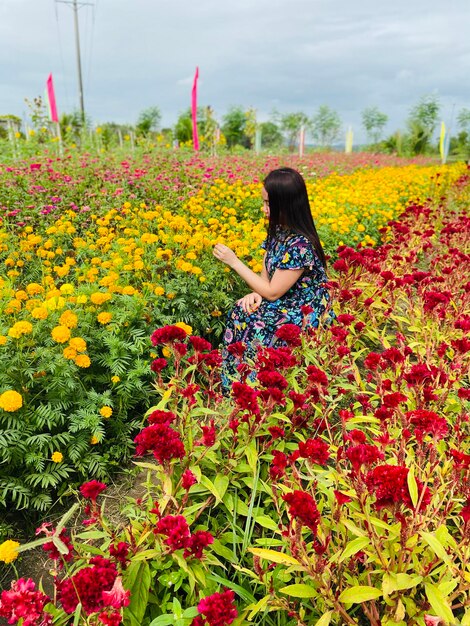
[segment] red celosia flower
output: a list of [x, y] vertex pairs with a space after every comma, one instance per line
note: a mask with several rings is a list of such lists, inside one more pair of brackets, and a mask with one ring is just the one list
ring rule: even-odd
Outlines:
[[341, 492], [336, 490], [334, 490], [334, 495], [336, 499], [336, 500], [340, 506], [351, 501], [353, 499], [352, 498]]
[[209, 626], [228, 626], [234, 621], [238, 614], [234, 601], [234, 592], [228, 589], [220, 593], [215, 593], [202, 599], [197, 606], [199, 613], [203, 615], [205, 619], [205, 623]]
[[361, 443], [357, 445], [350, 447], [346, 450], [346, 456], [352, 464], [354, 471], [359, 471], [363, 465], [369, 465], [379, 460], [383, 460], [384, 456], [383, 452], [375, 446], [369, 444]]
[[168, 361], [164, 358], [158, 358], [153, 360], [150, 366], [151, 371], [155, 373], [159, 373], [168, 366]]
[[128, 606], [130, 602], [130, 591], [123, 588], [121, 576], [117, 576], [115, 580], [112, 588], [108, 591], [104, 591], [102, 595], [103, 600], [106, 606], [111, 607], [115, 609], [119, 609], [123, 607]]
[[424, 303], [423, 309], [428, 312], [432, 311], [440, 305], [444, 306], [448, 304], [452, 298], [451, 292], [447, 291], [442, 292], [438, 291], [428, 291], [423, 295]]
[[341, 314], [336, 317], [337, 322], [345, 326], [347, 326], [351, 325], [353, 321], [357, 318], [353, 315], [349, 314]]
[[470, 331], [470, 315], [462, 315], [454, 322], [454, 326], [456, 329], [460, 329], [464, 331]]
[[154, 346], [160, 345], [168, 343], [175, 341], [182, 341], [187, 338], [187, 334], [185, 330], [177, 326], [168, 325], [154, 331], [151, 336], [151, 341]]
[[125, 568], [129, 560], [128, 556], [130, 548], [129, 544], [126, 542], [120, 542], [116, 545], [112, 544], [109, 547], [109, 552], [112, 557], [120, 564], [122, 568]]
[[353, 326], [358, 333], [362, 331], [366, 326], [366, 324], [360, 321]]
[[343, 357], [351, 353], [351, 352], [350, 348], [344, 345], [339, 345], [336, 350], [336, 352], [339, 357]]
[[354, 429], [350, 431], [345, 435], [345, 439], [351, 441], [356, 444], [362, 444], [366, 442], [366, 436], [364, 432], [357, 429]]
[[90, 499], [92, 502], [96, 502], [97, 497], [101, 492], [105, 490], [107, 486], [103, 483], [96, 480], [93, 480], [83, 484], [80, 488], [80, 492], [84, 498]]
[[390, 365], [394, 366], [404, 362], [405, 358], [404, 354], [399, 350], [395, 347], [392, 346], [381, 353], [381, 359], [386, 362]]
[[241, 342], [235, 342], [233, 343], [228, 345], [226, 350], [236, 358], [241, 359], [246, 351], [246, 347], [245, 343]]
[[282, 498], [289, 506], [289, 512], [290, 516], [295, 518], [312, 530], [315, 535], [320, 519], [320, 515], [315, 501], [309, 493], [303, 491], [297, 490], [290, 493], [284, 494]]
[[201, 426], [202, 432], [202, 441], [199, 443], [207, 447], [211, 447], [215, 444], [216, 438], [216, 432], [214, 424], [214, 420], [212, 420], [208, 426]]
[[104, 624], [104, 626], [119, 626], [122, 624], [122, 620], [121, 611], [103, 611], [98, 615], [98, 619], [100, 624]]
[[170, 547], [172, 551], [187, 547], [190, 535], [189, 525], [183, 516], [179, 515], [176, 516], [168, 515], [159, 520], [154, 531], [157, 534], [161, 534], [167, 536], [165, 543]]
[[285, 470], [288, 464], [288, 458], [285, 453], [274, 449], [273, 454], [273, 459], [271, 463], [269, 471], [271, 479], [275, 480], [285, 475]]
[[302, 331], [300, 327], [294, 324], [284, 324], [275, 331], [275, 336], [279, 339], [283, 341], [288, 345], [294, 347], [301, 345], [301, 335]]
[[339, 344], [343, 343], [349, 334], [349, 331], [344, 327], [338, 325], [334, 325], [330, 327], [330, 332], [334, 341]]
[[202, 559], [203, 555], [203, 549], [210, 545], [214, 542], [214, 538], [209, 531], [205, 531], [199, 530], [192, 534], [189, 539], [186, 546], [183, 554], [184, 558], [193, 558]]
[[207, 367], [212, 368], [220, 367], [222, 360], [222, 356], [219, 350], [213, 350], [208, 353], [204, 353], [200, 354], [200, 362], [204, 362]]
[[314, 308], [312, 306], [308, 305], [302, 305], [300, 308], [303, 316], [306, 316], [314, 312]]
[[276, 426], [272, 426], [268, 428], [268, 430], [274, 440], [285, 437], [285, 431], [283, 428]]
[[465, 524], [467, 524], [470, 519], [470, 499], [467, 499], [467, 501], [460, 513], [460, 514], [463, 519]]
[[115, 564], [102, 557], [98, 556], [92, 558], [90, 562], [91, 566], [83, 568], [70, 577], [68, 577], [61, 581], [57, 581], [58, 598], [65, 612], [69, 614], [74, 612], [79, 602], [81, 602], [83, 610], [87, 615], [100, 611], [107, 606], [106, 602], [103, 597], [103, 593], [112, 589], [117, 576], [117, 572]]
[[328, 379], [325, 372], [313, 365], [309, 365], [306, 370], [307, 376], [309, 381], [313, 383], [321, 385], [326, 387], [328, 384]]
[[304, 407], [308, 397], [307, 394], [302, 394], [291, 390], [291, 391], [288, 392], [288, 396], [293, 402], [295, 410], [296, 409], [302, 408]]
[[191, 486], [197, 483], [197, 479], [193, 472], [191, 470], [187, 469], [183, 472], [182, 477], [182, 486], [185, 491], [189, 490]]
[[381, 360], [381, 355], [377, 353], [373, 352], [372, 352], [365, 358], [364, 363], [364, 367], [369, 370], [375, 371], [379, 367]]
[[[69, 551], [65, 554], [60, 553], [58, 549], [55, 545], [52, 540], [42, 545], [44, 551], [48, 552], [48, 557], [59, 562], [59, 568], [63, 568], [63, 561], [67, 562], [71, 561], [73, 557], [74, 549], [70, 538], [67, 534], [66, 528], [61, 530], [59, 538]], [[49, 536], [53, 534], [52, 531], [51, 533], [47, 533]]]
[[311, 463], [315, 463], [319, 465], [325, 465], [329, 458], [329, 446], [322, 440], [318, 438], [306, 439], [306, 442], [300, 442], [298, 448], [300, 458], [307, 458]]
[[265, 370], [258, 373], [257, 378], [261, 385], [265, 387], [276, 387], [282, 390], [288, 388], [288, 383], [283, 375], [276, 371]]
[[[365, 481], [370, 492], [376, 496], [376, 501], [375, 505], [377, 509], [402, 504], [411, 509], [414, 510], [409, 491], [407, 482], [408, 468], [403, 466], [394, 466], [386, 464], [375, 467], [365, 476]], [[431, 499], [431, 494], [428, 488], [424, 486], [417, 478], [418, 494], [421, 499], [421, 503], [420, 510], [425, 508], [429, 503]], [[425, 488], [424, 496], [422, 493]]]
[[469, 400], [470, 398], [470, 389], [467, 389], [463, 387], [462, 387], [458, 390], [457, 394], [460, 399], [465, 400]]
[[406, 402], [408, 398], [403, 394], [399, 392], [395, 392], [384, 395], [382, 401], [384, 406], [388, 408], [394, 408], [398, 407], [400, 403]]
[[464, 453], [457, 450], [450, 450], [449, 452], [453, 459], [457, 469], [470, 469], [470, 455]]
[[423, 439], [426, 434], [431, 434], [436, 440], [440, 440], [448, 434], [448, 425], [446, 419], [437, 415], [435, 412], [423, 410], [414, 410], [406, 413], [406, 416], [414, 426], [414, 430], [416, 438], [419, 443], [422, 443]]
[[464, 354], [470, 351], [470, 341], [468, 338], [464, 337], [464, 338], [451, 341], [451, 344], [455, 351]]
[[289, 347], [281, 347], [275, 348], [270, 347], [259, 350], [257, 357], [257, 368], [260, 370], [277, 370], [283, 368], [291, 368], [297, 364], [297, 359]]
[[193, 347], [196, 352], [207, 352], [212, 350], [212, 346], [210, 342], [203, 338], [198, 336], [190, 336], [189, 340]]
[[259, 414], [259, 407], [257, 402], [258, 392], [248, 385], [237, 381], [232, 384], [232, 391], [235, 401], [239, 408], [247, 410], [254, 414]]
[[426, 382], [439, 382], [444, 385], [448, 378], [444, 372], [435, 366], [422, 363], [417, 363], [412, 366], [409, 371], [405, 372], [404, 376], [403, 376], [409, 387], [425, 383]]
[[147, 416], [147, 420], [149, 424], [163, 424], [168, 425], [176, 420], [176, 416], [173, 412], [161, 410], [157, 409], [151, 413]]
[[52, 624], [51, 616], [43, 611], [44, 605], [50, 601], [50, 598], [41, 591], [35, 589], [35, 584], [31, 578], [27, 579], [21, 578], [16, 581], [11, 582], [11, 586], [10, 590], [5, 590], [1, 592], [0, 599], [0, 616], [6, 618], [9, 624], [16, 624], [21, 620], [22, 626], [35, 626], [40, 623], [43, 624]]
[[156, 423], [145, 428], [138, 434], [134, 440], [136, 444], [136, 455], [141, 456], [150, 450], [161, 465], [162, 464], [174, 458], [182, 458], [186, 455], [183, 443], [178, 432], [177, 432], [166, 424]]

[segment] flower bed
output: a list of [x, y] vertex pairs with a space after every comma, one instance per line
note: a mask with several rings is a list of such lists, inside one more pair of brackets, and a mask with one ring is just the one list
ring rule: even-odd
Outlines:
[[[104, 484], [90, 483], [81, 490], [88, 502], [86, 527], [69, 542], [62, 523], [45, 538], [56, 561], [63, 564], [56, 602], [51, 604], [25, 581], [16, 582], [10, 595], [2, 595], [0, 613], [12, 617], [16, 600], [28, 585], [40, 620], [45, 609], [60, 624], [73, 614], [77, 623], [120, 623], [122, 612], [125, 624], [227, 625], [248, 623], [293, 625], [364, 624], [378, 625], [470, 624], [468, 551], [470, 532], [468, 373], [470, 349], [469, 262], [469, 176], [459, 179], [445, 204], [413, 204], [384, 230], [385, 243], [377, 248], [340, 248], [332, 285], [339, 315], [334, 326], [303, 334], [295, 327], [282, 327], [279, 346], [261, 351], [256, 360], [257, 383], [247, 384], [248, 369], [242, 368], [242, 381], [233, 384], [231, 398], [224, 398], [218, 387], [219, 354], [203, 338], [193, 337], [185, 325], [164, 327], [153, 334], [158, 403], [149, 410], [142, 431], [136, 438], [137, 465], [148, 474], [142, 497], [124, 506], [127, 521], [115, 528], [106, 520]], [[14, 546], [10, 540], [0, 548], [3, 560], [13, 560], [26, 546]]]

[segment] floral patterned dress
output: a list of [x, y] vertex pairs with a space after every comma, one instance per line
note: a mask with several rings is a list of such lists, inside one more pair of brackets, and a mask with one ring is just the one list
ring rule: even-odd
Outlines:
[[[266, 249], [265, 264], [270, 280], [276, 269], [304, 269], [304, 273], [286, 293], [275, 301], [263, 300], [258, 309], [249, 315], [238, 304], [229, 312], [224, 337], [222, 383], [225, 389], [230, 388], [231, 379], [238, 377], [236, 368], [239, 362], [227, 349], [228, 345], [237, 342], [243, 342], [246, 347], [244, 359], [254, 358], [258, 346], [272, 347], [276, 342], [275, 332], [282, 324], [294, 324], [302, 327], [304, 317], [301, 310], [302, 305], [310, 305], [314, 310], [306, 317], [307, 326], [317, 327], [321, 316], [327, 307], [329, 300], [329, 295], [325, 285], [327, 278], [324, 268], [316, 253], [312, 243], [304, 236], [278, 225], [275, 236], [269, 244], [263, 243], [262, 247]], [[278, 339], [277, 345], [283, 345]]]

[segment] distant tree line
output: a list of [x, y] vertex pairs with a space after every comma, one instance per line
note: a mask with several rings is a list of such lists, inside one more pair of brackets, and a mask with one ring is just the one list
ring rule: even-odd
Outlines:
[[[322, 104], [311, 117], [301, 111], [285, 113], [273, 111], [268, 121], [257, 121], [256, 109], [233, 106], [218, 120], [211, 106], [198, 107], [197, 124], [201, 150], [210, 151], [223, 146], [230, 150], [255, 149], [269, 151], [285, 149], [291, 152], [297, 150], [300, 131], [304, 129], [311, 145], [320, 150], [328, 150], [344, 141], [345, 129], [338, 113], [326, 104]], [[105, 149], [117, 143], [136, 142], [141, 145], [159, 143], [169, 146], [191, 146], [193, 131], [191, 110], [187, 109], [179, 115], [173, 127], [161, 128], [161, 110], [155, 105], [142, 111], [134, 124], [121, 124], [107, 122], [94, 129], [91, 121], [77, 112], [62, 115], [60, 121], [61, 136], [63, 141], [80, 144], [87, 133], [97, 132], [100, 145]], [[410, 110], [404, 128], [384, 136], [389, 117], [376, 106], [370, 106], [361, 111], [361, 120], [368, 142], [360, 148], [385, 153], [393, 153], [403, 156], [438, 154], [439, 150], [439, 138], [437, 134], [440, 124], [441, 105], [435, 96], [424, 96]], [[470, 109], [464, 108], [457, 112], [448, 153], [457, 158], [470, 159]], [[48, 125], [47, 111], [40, 97], [28, 103], [33, 132]], [[7, 138], [14, 128], [16, 132], [20, 131], [21, 119], [11, 116], [0, 116], [0, 138]]]

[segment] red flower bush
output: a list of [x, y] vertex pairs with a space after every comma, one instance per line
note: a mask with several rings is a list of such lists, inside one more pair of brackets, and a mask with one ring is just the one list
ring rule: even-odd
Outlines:
[[[234, 592], [231, 590], [226, 590], [220, 593], [215, 593], [202, 599], [197, 606], [199, 613], [204, 616], [204, 619], [195, 623], [202, 624], [207, 624], [207, 626], [228, 626], [234, 621], [238, 614], [234, 601]], [[194, 623], [198, 618], [192, 622]]]
[[316, 533], [320, 519], [320, 515], [315, 501], [309, 493], [303, 491], [297, 490], [290, 493], [285, 494], [281, 497], [289, 506], [289, 512], [290, 516], [296, 519], [309, 528], [315, 535]]
[[21, 620], [22, 626], [35, 626], [40, 623], [44, 625], [52, 624], [52, 616], [44, 612], [44, 605], [50, 601], [50, 598], [41, 591], [35, 589], [35, 584], [31, 578], [27, 579], [21, 578], [16, 581], [12, 581], [10, 590], [5, 590], [1, 592], [0, 599], [0, 616], [6, 618], [9, 624], [16, 624]]
[[117, 572], [115, 564], [99, 555], [90, 560], [91, 565], [80, 570], [72, 576], [57, 582], [58, 598], [65, 612], [69, 614], [73, 613], [80, 602], [84, 611], [87, 615], [97, 612], [110, 605], [103, 594], [110, 591], [113, 587], [117, 576]]

